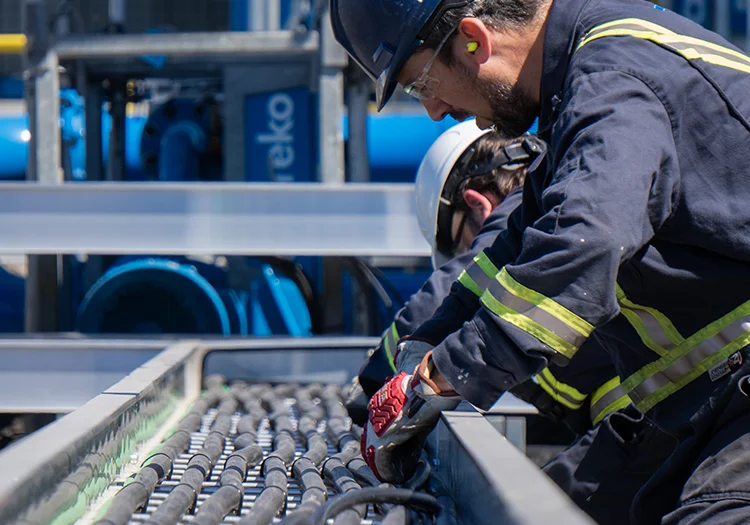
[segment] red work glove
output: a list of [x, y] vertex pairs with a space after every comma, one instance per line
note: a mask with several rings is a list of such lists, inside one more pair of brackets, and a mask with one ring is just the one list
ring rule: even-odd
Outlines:
[[371, 469], [382, 482], [401, 483], [409, 479], [415, 471], [424, 440], [436, 423], [441, 411], [454, 409], [462, 399], [453, 391], [441, 391], [431, 378], [436, 373], [429, 351], [411, 375], [401, 372], [384, 385], [371, 399], [368, 406], [369, 416], [361, 442], [362, 454]]

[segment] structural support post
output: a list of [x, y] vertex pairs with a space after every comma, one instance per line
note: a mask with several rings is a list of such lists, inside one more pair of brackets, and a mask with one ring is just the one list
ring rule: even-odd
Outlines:
[[727, 40], [730, 40], [730, 0], [716, 0], [714, 7], [714, 31]]
[[[25, 0], [23, 7], [24, 29], [29, 45], [24, 56], [24, 65], [26, 76], [26, 96], [29, 115], [30, 138], [27, 180], [42, 184], [60, 184], [64, 181], [61, 165], [61, 147], [59, 121], [60, 116], [58, 58], [50, 49], [46, 7], [43, 0]], [[58, 297], [59, 280], [57, 255], [30, 255], [28, 257], [28, 276], [26, 283], [25, 328], [26, 332], [49, 332], [58, 330]]]
[[346, 89], [346, 93], [348, 121], [348, 146], [346, 150], [346, 165], [349, 182], [366, 183], [370, 181], [369, 160], [367, 142], [367, 119], [370, 89], [370, 80], [358, 66], [353, 64], [348, 78], [350, 82]]
[[281, 15], [280, 0], [249, 0], [248, 13], [248, 29], [252, 31], [275, 31], [281, 29]]
[[318, 102], [319, 106], [319, 134], [320, 146], [319, 181], [326, 183], [341, 183], [345, 182], [343, 133], [341, 119], [343, 113], [344, 83], [343, 69], [347, 64], [347, 57], [343, 48], [336, 42], [326, 13], [320, 24], [320, 39], [321, 67]]
[[126, 93], [126, 82], [124, 79], [114, 78], [110, 80], [110, 108], [111, 124], [108, 161], [107, 168], [107, 180], [112, 181], [121, 181], [125, 180], [125, 171], [126, 153], [125, 149], [126, 137], [126, 110], [127, 106]]

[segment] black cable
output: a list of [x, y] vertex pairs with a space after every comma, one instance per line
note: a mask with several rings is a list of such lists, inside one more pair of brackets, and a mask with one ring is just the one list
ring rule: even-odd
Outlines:
[[374, 288], [372, 287], [371, 282], [367, 277], [363, 271], [361, 265], [357, 263], [357, 259], [350, 257], [344, 257], [342, 261], [348, 269], [358, 284], [361, 293], [365, 303], [364, 310], [368, 315], [368, 325], [367, 334], [374, 335], [381, 332], [380, 328], [384, 324], [375, 314], [377, 311], [377, 304], [375, 298]]
[[324, 482], [317, 468], [327, 456], [328, 452], [327, 442], [317, 431], [317, 426], [320, 420], [325, 416], [325, 412], [321, 406], [312, 402], [312, 394], [321, 395], [321, 387], [314, 386], [298, 390], [296, 398], [297, 408], [301, 415], [298, 424], [298, 431], [302, 436], [307, 448], [306, 452], [294, 462], [292, 468], [293, 474], [303, 491], [300, 504], [294, 510], [281, 524], [285, 525], [302, 524], [309, 520], [309, 516], [327, 499], [327, 490]]
[[287, 466], [293, 459], [296, 446], [293, 436], [294, 430], [285, 402], [275, 394], [289, 391], [288, 387], [280, 387], [270, 393], [263, 396], [263, 400], [270, 409], [270, 418], [275, 432], [274, 443], [274, 449], [268, 457], [263, 461], [262, 472], [264, 479], [264, 488], [254, 502], [248, 514], [241, 518], [237, 525], [261, 525], [270, 524], [275, 516], [284, 508], [286, 502], [288, 486]]
[[292, 280], [301, 292], [309, 311], [311, 318], [311, 330], [313, 334], [319, 334], [323, 333], [323, 309], [322, 304], [310, 278], [302, 266], [298, 263], [281, 257], [271, 256], [261, 256], [259, 259], [276, 268], [285, 276]]
[[257, 438], [256, 431], [265, 414], [253, 392], [242, 385], [235, 385], [230, 391], [243, 404], [243, 411], [248, 413], [238, 423], [237, 435], [234, 440], [235, 451], [227, 459], [219, 479], [220, 488], [214, 493], [201, 505], [197, 514], [192, 523], [196, 525], [219, 525], [229, 513], [241, 507], [244, 490], [242, 483], [246, 476], [247, 470], [256, 466], [262, 458], [263, 454], [262, 447], [256, 443]]
[[209, 434], [200, 450], [190, 458], [187, 468], [181, 477], [178, 485], [171, 490], [167, 497], [145, 523], [145, 525], [176, 525], [190, 508], [194, 506], [198, 494], [200, 493], [203, 481], [208, 478], [213, 467], [224, 449], [225, 443], [225, 437], [229, 432], [231, 417], [238, 407], [238, 402], [233, 395], [226, 394], [219, 405], [215, 419]]
[[416, 492], [408, 489], [392, 488], [375, 488], [369, 487], [347, 492], [331, 499], [318, 509], [312, 518], [314, 525], [324, 525], [329, 518], [338, 515], [345, 510], [364, 505], [371, 504], [391, 503], [419, 509], [436, 515], [440, 509], [438, 502], [434, 496], [424, 493]]
[[399, 307], [403, 306], [405, 302], [403, 298], [400, 293], [387, 277], [385, 275], [380, 268], [375, 266], [371, 265], [364, 261], [362, 261], [363, 263], [374, 275], [378, 280], [387, 290], [391, 297], [396, 300], [399, 305]]
[[186, 417], [180, 422], [173, 434], [160, 445], [154, 454], [145, 460], [144, 464], [135, 477], [128, 481], [122, 489], [115, 495], [103, 517], [94, 523], [97, 525], [126, 525], [135, 511], [145, 507], [157, 484], [171, 473], [174, 460], [177, 456], [187, 449], [190, 443], [190, 435], [200, 428], [202, 418], [206, 411], [220, 399], [222, 393], [223, 377], [220, 385], [218, 378], [214, 376], [210, 376], [205, 379], [208, 390], [194, 403]]

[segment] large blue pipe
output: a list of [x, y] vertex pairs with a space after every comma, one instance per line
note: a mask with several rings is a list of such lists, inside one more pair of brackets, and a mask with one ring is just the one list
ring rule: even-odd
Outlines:
[[28, 115], [13, 115], [0, 117], [0, 158], [3, 160], [0, 163], [0, 178], [4, 179], [23, 178], [28, 160], [28, 143], [30, 139], [30, 135], [28, 127]]
[[[420, 113], [399, 114], [372, 114], [368, 116], [368, 151], [373, 182], [399, 182], [412, 181], [417, 168], [428, 148], [441, 133], [456, 123], [451, 118], [441, 122], [432, 122], [427, 115]], [[0, 180], [23, 179], [28, 159], [28, 118], [25, 114], [0, 117], [0, 167]], [[129, 179], [136, 180], [144, 178], [141, 169], [141, 137], [147, 119], [143, 117], [128, 117], [126, 127], [126, 165]], [[202, 141], [193, 137], [191, 130], [182, 129], [174, 138], [179, 144], [189, 147], [200, 146]], [[106, 161], [109, 141], [110, 117], [105, 114], [102, 123], [104, 156]], [[172, 157], [185, 150], [179, 147]], [[175, 180], [175, 176], [170, 176], [165, 180]], [[344, 117], [344, 130], [346, 130], [346, 117]]]
[[[17, 115], [6, 115], [0, 116], [0, 170], [0, 180], [24, 180], [28, 156], [30, 134], [27, 114], [23, 114]], [[128, 117], [126, 127], [126, 167], [130, 178], [138, 178], [141, 170], [140, 147], [140, 139], [147, 119], [143, 117]], [[102, 146], [104, 154], [104, 163], [106, 168], [111, 122], [109, 115], [105, 114], [102, 119]]]

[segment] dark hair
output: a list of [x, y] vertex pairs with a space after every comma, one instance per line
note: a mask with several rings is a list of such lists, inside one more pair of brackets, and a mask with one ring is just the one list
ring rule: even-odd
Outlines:
[[[448, 33], [456, 30], [462, 19], [469, 18], [477, 18], [492, 29], [498, 30], [518, 28], [526, 26], [535, 18], [541, 6], [545, 4], [551, 0], [473, 0], [465, 6], [448, 10], [436, 23], [421, 47], [428, 49], [436, 49]], [[452, 35], [441, 50], [440, 57], [446, 64], [451, 65], [453, 61], [450, 43], [456, 35]]]
[[[491, 195], [496, 200], [495, 205], [503, 201], [508, 194], [523, 184], [529, 164], [525, 163], [510, 168], [501, 166], [488, 173], [466, 179], [457, 188], [452, 201], [458, 209], [467, 209], [462, 193], [468, 189]], [[482, 164], [490, 161], [495, 153], [508, 144], [523, 142], [523, 138], [508, 140], [502, 137], [493, 131], [483, 135], [466, 151], [464, 155], [471, 155], [470, 159], [461, 159], [455, 164], [464, 166]], [[456, 173], [456, 177], [462, 177], [462, 173]]]
[[469, 207], [464, 198], [464, 192], [470, 188], [491, 198], [494, 207], [498, 206], [511, 192], [523, 184], [531, 160], [511, 166], [500, 166], [487, 173], [467, 178], [469, 167], [489, 163], [497, 152], [508, 144], [520, 143], [525, 139], [521, 137], [509, 140], [502, 137], [493, 130], [483, 135], [464, 151], [455, 164], [444, 185], [438, 212], [436, 238], [437, 250], [445, 254], [450, 254], [454, 242], [451, 238], [451, 220], [456, 211], [469, 212]]

